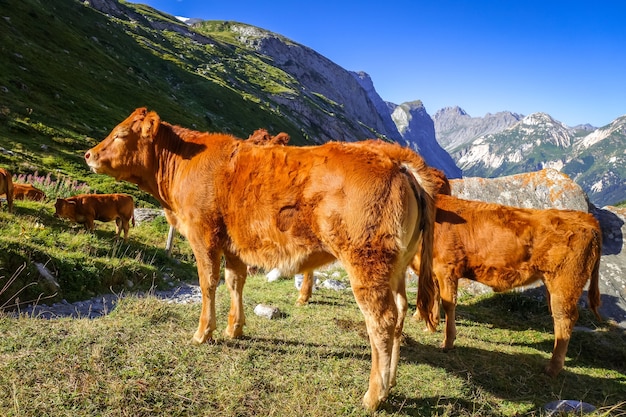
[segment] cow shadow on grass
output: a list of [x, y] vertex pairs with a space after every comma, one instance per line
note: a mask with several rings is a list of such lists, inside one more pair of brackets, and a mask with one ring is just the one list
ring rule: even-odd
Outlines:
[[[436, 368], [443, 368], [448, 375], [458, 378], [463, 384], [468, 395], [463, 398], [406, 398], [402, 395], [392, 394], [388, 402], [390, 407], [400, 403], [406, 415], [423, 415], [425, 405], [431, 408], [431, 412], [437, 411], [438, 415], [453, 415], [462, 414], [461, 410], [473, 410], [480, 415], [499, 416], [497, 404], [490, 404], [484, 393], [488, 392], [497, 398], [522, 404], [532, 403], [534, 412], [540, 410], [546, 403], [559, 399], [583, 400], [597, 407], [604, 407], [618, 404], [623, 398], [623, 390], [626, 377], [622, 376], [611, 379], [605, 375], [594, 376], [567, 369], [570, 365], [586, 366], [588, 362], [600, 367], [606, 368], [605, 358], [587, 358], [579, 355], [575, 360], [566, 360], [564, 370], [555, 378], [548, 377], [542, 371], [548, 360], [544, 355], [534, 353], [512, 354], [490, 351], [474, 347], [460, 346], [449, 352], [445, 352], [437, 347], [422, 344], [410, 338], [401, 349], [401, 363], [408, 362], [427, 364]], [[577, 343], [573, 342], [570, 346], [570, 354], [576, 353]], [[547, 352], [551, 352], [551, 343]], [[624, 373], [623, 365], [620, 373]]]
[[[458, 304], [456, 309], [457, 323], [467, 320], [490, 324], [495, 327], [516, 330], [532, 329], [552, 332], [553, 324], [552, 317], [549, 309], [544, 286], [521, 292], [496, 293], [487, 297], [481, 297]], [[589, 307], [587, 291], [584, 291], [578, 302], [579, 318], [574, 326], [581, 328], [595, 329], [606, 327], [614, 327], [618, 324], [626, 321], [626, 313], [623, 302], [619, 297], [608, 294], [601, 294], [601, 304], [599, 312], [603, 320], [599, 322]], [[444, 322], [444, 316], [442, 311], [441, 321]]]
[[[528, 414], [540, 414], [544, 405], [558, 399], [582, 400], [599, 408], [608, 408], [620, 403], [626, 377], [596, 376], [568, 370], [572, 360], [566, 361], [565, 368], [556, 378], [551, 378], [541, 372], [547, 361], [547, 356], [539, 353], [510, 354], [472, 347], [460, 346], [446, 353], [437, 346], [423, 343], [406, 335], [401, 350], [399, 368], [398, 387], [391, 390], [389, 397], [380, 407], [383, 411], [397, 415], [462, 415], [503, 416], [500, 401], [512, 402], [517, 407], [528, 407]], [[224, 339], [217, 342], [230, 348], [244, 350], [252, 347], [287, 356], [295, 350], [304, 348], [315, 353], [310, 356], [322, 360], [326, 358], [358, 360], [368, 364], [371, 360], [368, 342], [331, 348], [327, 342], [306, 342], [250, 335], [237, 339]], [[402, 393], [402, 388], [410, 384], [411, 375], [402, 370], [408, 364], [426, 365], [434, 369], [443, 369], [449, 378], [458, 380], [448, 382], [462, 385], [463, 396], [447, 396], [444, 391], [438, 396], [421, 396], [419, 386], [413, 396]], [[580, 370], [581, 362], [578, 356], [575, 361]], [[355, 323], [353, 331], [357, 331], [358, 323]], [[626, 403], [621, 405], [626, 412]], [[577, 348], [574, 342], [571, 348]]]
[[[514, 293], [501, 293], [464, 305], [457, 306], [457, 340], [466, 337], [473, 337], [473, 326], [504, 329], [516, 332], [524, 332], [530, 330], [544, 332], [550, 336], [540, 341], [525, 341], [524, 336], [520, 336], [518, 341], [510, 341], [511, 344], [532, 347], [551, 355], [554, 341], [553, 321], [549, 311], [545, 297], [530, 297], [526, 294]], [[579, 318], [575, 326], [568, 352], [567, 358], [575, 358], [575, 363], [584, 366], [604, 366], [622, 373], [626, 373], [626, 330], [618, 326], [612, 321], [599, 322], [589, 309], [582, 307], [579, 311]], [[611, 305], [621, 311], [616, 296], [602, 295], [603, 306], [607, 307]], [[443, 341], [444, 322], [443, 318], [437, 333]], [[580, 298], [586, 300], [586, 293]]]

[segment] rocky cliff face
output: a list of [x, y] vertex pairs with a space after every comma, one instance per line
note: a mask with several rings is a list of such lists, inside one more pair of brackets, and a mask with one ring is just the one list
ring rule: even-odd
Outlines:
[[437, 111], [433, 116], [434, 125], [438, 141], [444, 149], [451, 152], [456, 148], [481, 136], [502, 131], [518, 122], [523, 117], [518, 114], [504, 111], [493, 114], [488, 113], [483, 117], [472, 117], [459, 107], [447, 107]]
[[385, 128], [388, 133], [388, 138], [397, 142], [402, 142], [402, 136], [392, 118], [389, 104], [383, 100], [375, 89], [373, 82], [368, 74], [362, 71], [357, 72], [351, 72], [351, 73], [364, 90], [374, 105], [377, 112], [383, 121]]
[[[282, 37], [260, 29], [245, 25], [234, 25], [231, 30], [239, 34], [239, 40], [260, 53], [271, 58], [276, 66], [297, 80], [303, 87], [301, 94], [284, 97], [277, 96], [276, 99], [280, 104], [294, 108], [303, 117], [303, 122], [313, 124], [320, 128], [321, 136], [318, 141], [325, 142], [331, 140], [352, 141], [365, 139], [380, 135], [396, 140], [399, 134], [384, 119], [384, 115], [380, 114], [367, 92], [353, 74], [308, 47], [294, 43]], [[336, 104], [333, 112], [322, 112], [306, 103], [311, 94]], [[346, 130], [347, 124], [352, 127]]]
[[443, 170], [448, 178], [460, 178], [463, 174], [457, 166], [452, 158], [439, 144], [436, 139], [433, 121], [426, 111], [421, 101], [415, 101], [395, 106], [391, 115], [406, 145], [414, 149], [423, 156], [426, 162], [430, 165]]

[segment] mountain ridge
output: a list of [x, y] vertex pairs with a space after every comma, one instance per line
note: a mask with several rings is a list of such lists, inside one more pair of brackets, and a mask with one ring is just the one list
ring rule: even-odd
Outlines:
[[524, 117], [514, 124], [497, 132], [479, 136], [457, 146], [451, 153], [453, 158], [466, 176], [490, 178], [540, 170], [546, 168], [554, 168], [568, 175], [583, 187], [592, 202], [599, 205], [614, 204], [626, 198], [626, 155], [624, 151], [626, 140], [626, 116], [622, 116], [606, 126], [592, 130], [585, 126], [572, 128], [554, 119], [550, 115], [540, 112], [536, 112]]
[[[4, 36], [0, 49], [7, 59], [0, 61], [0, 90], [3, 100], [0, 116], [0, 134], [5, 149], [18, 150], [14, 155], [0, 154], [0, 163], [18, 172], [51, 172], [92, 182], [96, 191], [100, 181], [90, 176], [82, 160], [82, 151], [95, 141], [91, 137], [101, 137], [136, 107], [147, 106], [158, 112], [164, 120], [196, 129], [228, 132], [243, 138], [262, 126], [272, 132], [286, 131], [294, 145], [320, 144], [329, 140], [361, 140], [375, 137], [395, 141], [419, 151], [428, 163], [443, 170], [451, 178], [467, 175], [488, 176], [553, 167], [573, 176], [596, 201], [616, 202], [623, 200], [623, 175], [618, 165], [624, 158], [614, 150], [624, 145], [621, 130], [603, 131], [582, 124], [536, 147], [528, 139], [538, 124], [528, 126], [526, 132], [518, 131], [516, 141], [528, 148], [491, 144], [492, 137], [520, 121], [524, 116], [510, 112], [500, 112], [475, 119], [459, 108], [443, 109], [431, 117], [417, 100], [399, 104], [385, 102], [378, 94], [370, 77], [364, 72], [347, 71], [315, 51], [272, 32], [242, 22], [182, 20], [144, 5], [107, 0], [60, 0], [50, 3], [28, 0], [6, 0], [0, 4], [4, 19], [0, 19], [0, 28]], [[563, 157], [563, 145], [579, 143], [575, 155]], [[474, 157], [482, 144], [486, 162]], [[483, 140], [473, 145], [462, 142], [467, 138]]]

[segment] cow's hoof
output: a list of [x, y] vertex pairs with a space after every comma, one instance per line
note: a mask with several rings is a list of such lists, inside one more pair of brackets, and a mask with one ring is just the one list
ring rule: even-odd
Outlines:
[[562, 368], [563, 367], [557, 366], [552, 365], [554, 364], [549, 363], [549, 364], [545, 366], [544, 371], [545, 374], [552, 378], [556, 378], [560, 372]]
[[202, 334], [199, 336], [198, 334], [194, 334], [194, 335], [191, 340], [192, 345], [200, 345], [205, 343], [209, 344], [213, 344], [215, 343], [213, 339], [210, 335], [206, 334]]
[[299, 297], [295, 304], [298, 306], [303, 306], [308, 304], [308, 299], [300, 298]]
[[454, 350], [455, 348], [454, 344], [453, 343], [449, 343], [443, 342], [442, 343], [440, 346], [440, 347], [444, 352], [448, 352]]
[[363, 406], [368, 410], [373, 412], [377, 410], [380, 405], [382, 401], [382, 400], [377, 397], [379, 396], [375, 396], [371, 395], [369, 389], [364, 396], [362, 402], [363, 402]]
[[227, 337], [233, 339], [241, 338], [243, 335], [243, 326], [232, 326], [234, 327], [225, 329], [224, 334]]

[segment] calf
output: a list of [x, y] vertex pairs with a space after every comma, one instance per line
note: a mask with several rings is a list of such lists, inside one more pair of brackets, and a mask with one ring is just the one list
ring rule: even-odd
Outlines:
[[13, 183], [13, 194], [15, 200], [24, 200], [26, 199], [34, 201], [43, 201], [46, 197], [43, 191], [29, 184], [25, 184]]
[[[455, 310], [457, 299], [457, 288], [459, 277], [477, 281], [492, 287], [494, 291], [499, 292], [530, 284], [538, 280], [543, 281], [547, 290], [549, 308], [553, 317], [555, 338], [553, 354], [544, 371], [551, 376], [555, 376], [562, 370], [573, 327], [578, 317], [577, 303], [586, 284], [590, 280], [588, 295], [590, 308], [600, 321], [598, 310], [600, 304], [599, 281], [599, 267], [601, 252], [601, 231], [597, 220], [590, 214], [578, 211], [550, 209], [545, 210], [517, 208], [494, 204], [459, 199], [448, 195], [438, 195], [436, 202], [436, 218], [433, 257], [433, 271], [438, 282], [442, 305], [445, 312], [446, 320], [443, 349], [452, 349], [456, 337]], [[439, 319], [439, 303], [435, 303], [431, 323]], [[419, 267], [419, 253], [412, 267]], [[433, 332], [436, 327], [428, 326]]]
[[8, 170], [4, 168], [0, 168], [0, 195], [6, 194], [7, 206], [9, 212], [12, 212], [13, 206], [13, 186], [12, 175]]
[[156, 113], [141, 107], [115, 127], [108, 137], [85, 154], [85, 160], [93, 171], [132, 182], [153, 195], [163, 206], [169, 223], [186, 236], [196, 258], [202, 297], [202, 307], [198, 327], [192, 339], [196, 344], [211, 341], [216, 327], [215, 295], [220, 276], [221, 257], [225, 257], [225, 280], [231, 296], [231, 307], [225, 332], [228, 337], [241, 337], [245, 320], [242, 298], [247, 264], [293, 272], [308, 271], [339, 258], [349, 275], [354, 296], [364, 316], [370, 339], [372, 364], [368, 389], [362, 400], [367, 409], [376, 409], [395, 383], [403, 324], [407, 308], [404, 273], [421, 244], [422, 256], [420, 291], [425, 294], [418, 308], [426, 313], [431, 310], [435, 291], [431, 268], [434, 215], [434, 185], [423, 159], [410, 150], [396, 145], [393, 154], [386, 155], [347, 143], [332, 142], [321, 146], [299, 147], [272, 145], [262, 147], [226, 134], [197, 132], [164, 122]]
[[128, 239], [129, 225], [130, 220], [135, 226], [134, 213], [134, 202], [131, 196], [124, 194], [81, 194], [66, 199], [58, 198], [55, 204], [56, 216], [62, 218], [66, 218], [77, 223], [85, 225], [86, 229], [94, 231], [94, 220], [105, 222], [115, 220], [116, 224], [116, 236], [120, 236], [121, 230], [124, 230], [124, 240]]

